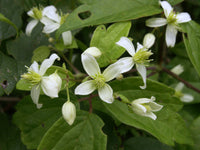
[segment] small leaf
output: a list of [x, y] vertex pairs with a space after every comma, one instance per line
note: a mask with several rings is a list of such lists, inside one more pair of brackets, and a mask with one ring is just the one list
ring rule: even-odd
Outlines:
[[69, 126], [63, 118], [61, 118], [56, 122], [54, 124], [48, 131], [45, 135], [40, 144], [38, 148], [38, 150], [52, 149], [57, 150], [75, 149], [88, 150], [106, 150], [106, 146], [107, 138], [105, 134], [103, 133], [101, 129], [103, 125], [103, 121], [97, 116], [93, 114], [89, 114], [88, 112], [81, 111], [77, 111], [77, 116], [75, 121], [72, 126]]
[[48, 46], [41, 46], [37, 48], [33, 51], [32, 63], [33, 61], [40, 62], [41, 62], [45, 59], [50, 55], [50, 50]]

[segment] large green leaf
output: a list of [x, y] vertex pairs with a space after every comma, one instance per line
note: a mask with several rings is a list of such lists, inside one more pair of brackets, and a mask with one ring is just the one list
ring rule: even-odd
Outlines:
[[117, 57], [118, 58], [124, 53], [125, 49], [115, 44], [123, 36], [128, 36], [129, 31], [131, 27], [131, 22], [123, 22], [119, 23], [116, 23], [107, 28], [103, 25], [98, 26], [94, 32], [93, 35], [90, 45], [92, 47], [97, 47], [102, 53], [101, 57], [98, 60], [100, 67], [104, 67], [107, 65], [112, 63], [116, 61]]
[[103, 125], [103, 121], [96, 115], [92, 114], [90, 114], [87, 112], [81, 111], [77, 111], [77, 116], [75, 121], [72, 126], [68, 125], [63, 118], [60, 118], [48, 131], [45, 135], [40, 144], [38, 150], [52, 149], [57, 150], [65, 150], [69, 149], [69, 150], [73, 149], [90, 150], [106, 150], [106, 146], [107, 138], [105, 134], [103, 133], [101, 129]]
[[[159, 5], [158, 0], [105, 0], [82, 0], [83, 4], [74, 10], [67, 18], [65, 22], [58, 31], [57, 35], [58, 35], [65, 31], [79, 28], [87, 26], [94, 25], [109, 23], [114, 22], [125, 21], [142, 17], [149, 16], [162, 12], [162, 10]], [[175, 4], [182, 1], [183, 0], [171, 0], [169, 1], [171, 4]], [[80, 16], [85, 16], [81, 19], [82, 17]]]
[[200, 47], [200, 25], [193, 21], [189, 21], [191, 22], [182, 25], [182, 27], [183, 31], [187, 33], [187, 36], [186, 36], [183, 34], [184, 41], [188, 55], [191, 61], [199, 75], [200, 77], [200, 55], [199, 51]]
[[[191, 136], [187, 128], [183, 119], [176, 113], [182, 106], [180, 102], [177, 98], [173, 97], [174, 90], [162, 84], [155, 81], [147, 80], [147, 89], [143, 90], [139, 89], [139, 85], [143, 84], [141, 79], [137, 78], [127, 78], [120, 81], [115, 81], [111, 83], [113, 90], [119, 94], [126, 96], [130, 101], [139, 98], [150, 98], [151, 96], [155, 96], [158, 103], [164, 106], [160, 112], [156, 112], [157, 120], [153, 120], [149, 118], [137, 115], [137, 114], [130, 112], [128, 106], [120, 101], [116, 100], [111, 104], [103, 103], [105, 108], [101, 108], [101, 110], [106, 109], [109, 114], [119, 121], [123, 123], [146, 131], [152, 134], [162, 142], [169, 145], [174, 145], [174, 142], [185, 144], [192, 144]], [[101, 102], [95, 101], [99, 104]]]
[[[19, 127], [21, 131], [22, 141], [27, 147], [29, 149], [36, 149], [38, 146], [43, 136], [54, 123], [58, 119], [62, 116], [61, 111], [62, 106], [63, 104], [66, 100], [66, 98], [60, 98], [52, 99], [45, 96], [41, 96], [40, 98], [40, 102], [41, 104], [42, 102], [43, 106], [41, 109], [37, 109], [35, 103], [34, 105], [30, 97], [28, 96], [23, 99], [18, 103], [17, 107], [17, 111], [14, 116], [13, 120], [15, 124]], [[71, 94], [71, 99], [73, 102], [78, 99], [76, 99], [76, 97]], [[59, 95], [62, 97], [64, 96]]]
[[[21, 14], [23, 13], [23, 8], [22, 8], [19, 0], [0, 0], [0, 13], [4, 15], [10, 21], [6, 20], [6, 21], [8, 23], [3, 22], [0, 21], [0, 39], [2, 40], [10, 37], [15, 35], [16, 33], [15, 27], [17, 30], [17, 26], [19, 28], [22, 24]], [[9, 22], [12, 26], [8, 25]], [[15, 26], [13, 29], [12, 25], [13, 26]], [[2, 16], [0, 17], [1, 19], [2, 17]], [[5, 17], [4, 20], [5, 22]]]

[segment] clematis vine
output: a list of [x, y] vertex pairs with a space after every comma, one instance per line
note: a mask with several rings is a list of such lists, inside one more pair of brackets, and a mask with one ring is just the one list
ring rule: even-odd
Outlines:
[[42, 87], [43, 93], [52, 98], [58, 97], [58, 94], [61, 88], [62, 81], [60, 77], [56, 72], [48, 76], [44, 76], [45, 73], [49, 67], [51, 67], [56, 59], [60, 59], [56, 54], [52, 54], [49, 59], [45, 59], [42, 63], [40, 67], [39, 67], [38, 63], [34, 61], [32, 65], [28, 68], [28, 72], [20, 76], [23, 78], [29, 81], [32, 85], [31, 93], [31, 97], [33, 101], [37, 106], [38, 109], [42, 107], [42, 104], [39, 104], [39, 100], [40, 90]]
[[[43, 32], [48, 34], [53, 32], [57, 30], [64, 22], [66, 18], [68, 15], [69, 14], [63, 15], [60, 16], [57, 12], [57, 10], [54, 6], [50, 5], [52, 6], [48, 6], [44, 8], [42, 13], [43, 17], [42, 16], [41, 22], [45, 25], [43, 29]], [[62, 33], [62, 37], [63, 39], [64, 45], [70, 45], [72, 42], [72, 35], [71, 31], [67, 31]]]
[[145, 98], [140, 98], [135, 100], [131, 102], [131, 106], [130, 107], [132, 108], [133, 112], [139, 115], [151, 118], [151, 119], [156, 120], [157, 118], [157, 116], [152, 112], [156, 112], [161, 110], [163, 106], [153, 101], [155, 101], [155, 97], [153, 96], [152, 95], [151, 99]]
[[30, 36], [32, 31], [34, 28], [39, 22], [42, 18], [43, 17], [42, 13], [43, 9], [42, 7], [36, 8], [38, 7], [33, 7], [29, 12], [28, 10], [27, 14], [34, 19], [30, 21], [27, 26], [25, 30], [26, 34], [26, 35]]
[[144, 84], [144, 85], [139, 87], [142, 89], [145, 89], [146, 87], [146, 68], [145, 66], [152, 60], [148, 58], [153, 54], [150, 50], [147, 50], [153, 45], [155, 41], [155, 37], [153, 34], [150, 33], [146, 34], [143, 41], [143, 45], [142, 45], [139, 43], [137, 43], [137, 47], [136, 52], [134, 46], [130, 40], [126, 37], [121, 37], [119, 41], [116, 44], [126, 49], [128, 52], [132, 57], [125, 57], [120, 59], [115, 63], [122, 63], [124, 64], [121, 69], [121, 72], [119, 73], [123, 73], [129, 71], [136, 63], [136, 68], [142, 77]]
[[87, 53], [83, 53], [81, 56], [81, 60], [84, 68], [87, 73], [87, 74], [93, 79], [82, 83], [76, 87], [75, 92], [75, 94], [80, 95], [87, 95], [91, 93], [95, 90], [96, 90], [97, 88], [100, 99], [107, 103], [112, 103], [114, 100], [113, 95], [113, 91], [111, 87], [105, 82], [107, 82], [113, 79], [118, 75], [120, 74], [121, 68], [119, 65], [120, 64], [112, 64], [105, 69], [103, 73], [102, 73], [96, 60], [93, 56]]
[[164, 11], [165, 17], [167, 18], [152, 18], [147, 20], [146, 22], [146, 26], [151, 27], [158, 27], [162, 26], [167, 25], [165, 36], [166, 43], [168, 47], [174, 47], [176, 40], [176, 36], [179, 29], [179, 24], [183, 23], [188, 22], [192, 19], [191, 18], [189, 14], [185, 12], [181, 13], [177, 13], [177, 15], [173, 10], [173, 9], [170, 4], [166, 1], [161, 1], [159, 2]]
[[195, 98], [191, 95], [186, 93], [182, 93], [182, 90], [184, 86], [184, 84], [180, 82], [180, 84], [179, 82], [175, 88], [175, 92], [176, 90], [175, 95], [176, 96], [179, 98], [180, 98], [181, 101], [184, 102], [188, 103], [193, 101], [194, 99]]

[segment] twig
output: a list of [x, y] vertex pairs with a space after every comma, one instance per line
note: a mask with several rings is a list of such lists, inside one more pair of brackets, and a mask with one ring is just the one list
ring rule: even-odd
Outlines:
[[176, 79], [180, 81], [186, 85], [184, 86], [186, 86], [191, 89], [192, 89], [197, 92], [200, 93], [200, 89], [199, 89], [195, 87], [194, 86], [183, 79], [169, 70], [165, 68], [162, 68], [162, 72], [163, 71], [167, 73]]
[[0, 97], [0, 101], [12, 102], [15, 101], [20, 101], [20, 98], [16, 97]]
[[152, 71], [151, 73], [147, 75], [147, 78], [152, 76], [156, 74], [157, 73], [159, 72]]

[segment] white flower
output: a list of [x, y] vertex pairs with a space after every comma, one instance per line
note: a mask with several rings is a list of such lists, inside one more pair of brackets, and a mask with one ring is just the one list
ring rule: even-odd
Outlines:
[[140, 98], [135, 100], [131, 102], [131, 107], [133, 111], [134, 112], [139, 115], [151, 118], [151, 119], [156, 120], [157, 118], [157, 116], [152, 112], [156, 112], [161, 110], [163, 106], [158, 104], [153, 101], [155, 101], [155, 97], [152, 96], [151, 99], [145, 98]]
[[172, 72], [177, 75], [181, 75], [179, 74], [183, 73], [184, 69], [182, 65], [180, 64], [176, 66], [171, 69], [171, 73]]
[[38, 23], [42, 18], [42, 9], [44, 8], [39, 8], [35, 7], [33, 8], [29, 11], [27, 13], [30, 17], [35, 18], [29, 22], [25, 30], [26, 34], [26, 35], [30, 36], [33, 29]]
[[166, 1], [160, 1], [160, 4], [164, 11], [164, 12], [166, 19], [164, 18], [153, 18], [149, 19], [146, 21], [146, 25], [149, 27], [158, 27], [163, 26], [167, 24], [166, 32], [165, 37], [167, 46], [170, 47], [174, 47], [176, 41], [176, 37], [178, 30], [179, 26], [177, 25], [183, 23], [188, 22], [192, 19], [191, 18], [189, 14], [185, 12], [181, 13], [177, 13], [177, 15], [173, 10], [173, 9], [170, 4]]
[[149, 58], [153, 53], [150, 51], [147, 50], [153, 45], [155, 41], [155, 37], [153, 34], [149, 33], [147, 34], [146, 34], [143, 41], [143, 45], [142, 45], [139, 43], [137, 43], [137, 49], [135, 53], [135, 49], [131, 41], [126, 37], [121, 37], [119, 41], [116, 44], [125, 48], [132, 57], [125, 57], [120, 59], [115, 63], [122, 63], [122, 61], [124, 65], [122, 66], [120, 74], [128, 71], [136, 64], [136, 68], [142, 77], [144, 84], [144, 86], [140, 86], [140, 88], [145, 89], [146, 87], [146, 69], [145, 65], [147, 65], [147, 63], [151, 61]]
[[38, 103], [40, 92], [40, 88], [42, 88], [43, 92], [48, 96], [52, 98], [57, 97], [58, 97], [58, 92], [59, 92], [61, 87], [62, 81], [58, 74], [56, 72], [48, 76], [44, 76], [45, 73], [49, 67], [51, 67], [56, 59], [60, 59], [56, 54], [52, 54], [49, 59], [45, 59], [42, 63], [40, 67], [39, 67], [38, 63], [34, 61], [32, 65], [28, 68], [28, 73], [23, 74], [21, 77], [27, 80], [32, 83], [33, 86], [31, 90], [31, 97], [33, 101], [37, 106], [37, 108], [41, 108], [42, 106], [43, 105]]
[[91, 55], [96, 58], [100, 57], [102, 53], [101, 52], [97, 47], [91, 47], [87, 48], [84, 52], [85, 53], [87, 53]]
[[64, 103], [62, 107], [62, 113], [63, 117], [67, 122], [69, 125], [72, 125], [76, 117], [76, 108], [74, 104], [72, 102], [68, 101]]
[[[47, 34], [51, 33], [55, 31], [63, 24], [65, 19], [66, 19], [67, 15], [60, 16], [57, 12], [57, 10], [54, 6], [50, 5], [52, 6], [48, 6], [43, 9], [42, 14], [43, 18], [42, 16], [41, 22], [45, 25], [43, 29], [43, 32]], [[67, 31], [62, 33], [62, 37], [63, 39], [64, 45], [70, 45], [72, 42], [72, 35], [71, 31]]]
[[176, 90], [175, 95], [175, 96], [179, 97], [182, 102], [186, 102], [186, 103], [190, 102], [194, 100], [194, 97], [192, 95], [184, 93], [181, 92], [184, 86], [184, 84], [180, 82], [180, 84], [179, 82], [175, 88], [175, 92]]
[[112, 64], [105, 69], [103, 73], [101, 73], [99, 66], [97, 62], [93, 56], [87, 53], [83, 53], [81, 56], [82, 63], [84, 68], [87, 73], [87, 74], [93, 79], [82, 83], [76, 87], [75, 92], [75, 94], [80, 95], [87, 95], [91, 93], [96, 89], [98, 90], [98, 92], [100, 99], [104, 101], [104, 102], [111, 103], [114, 101], [113, 95], [113, 91], [111, 87], [105, 82], [107, 82], [113, 79], [118, 75], [120, 74], [120, 66], [117, 64]]

